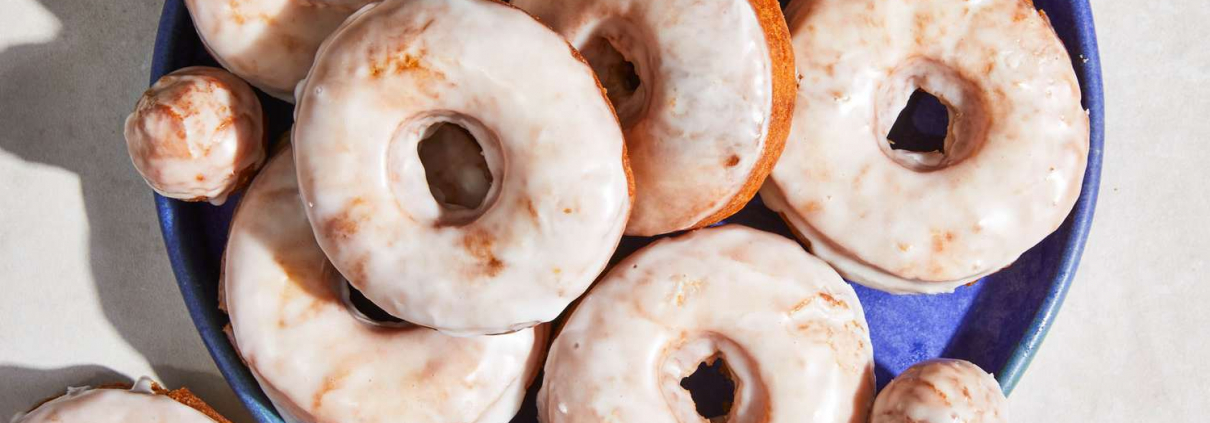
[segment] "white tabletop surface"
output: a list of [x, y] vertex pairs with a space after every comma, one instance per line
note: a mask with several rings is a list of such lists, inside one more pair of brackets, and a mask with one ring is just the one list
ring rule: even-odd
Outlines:
[[[188, 386], [237, 422], [250, 421], [213, 365], [188, 317], [170, 271], [149, 192], [129, 163], [121, 132], [122, 121], [147, 83], [153, 39], [161, 4], [159, 0], [0, 0], [0, 219], [0, 416], [10, 415], [68, 386], [127, 379], [150, 373], [170, 386]], [[1210, 276], [1210, 224], [1210, 43], [1210, 8], [1201, 0], [1156, 1], [1094, 0], [1107, 95], [1105, 167], [1094, 227], [1078, 276], [1051, 333], [1009, 402], [1012, 418], [1019, 422], [1203, 421], [1210, 413], [1210, 382], [1202, 378], [1210, 350]]]

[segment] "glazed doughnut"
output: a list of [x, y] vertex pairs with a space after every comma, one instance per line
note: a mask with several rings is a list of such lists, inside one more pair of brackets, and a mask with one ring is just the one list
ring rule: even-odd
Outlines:
[[[461, 335], [502, 333], [550, 321], [585, 290], [604, 268], [620, 238], [630, 209], [630, 186], [621, 129], [591, 70], [559, 36], [523, 12], [503, 3], [485, 0], [416, 0], [378, 3], [353, 16], [326, 41], [307, 80], [301, 85], [294, 139], [301, 188], [313, 230], [335, 267], [380, 308], [406, 321]], [[440, 142], [449, 138], [429, 136], [457, 127], [480, 145], [492, 182], [478, 207], [466, 208], [438, 201], [425, 176], [435, 176], [417, 152], [421, 141]]]
[[992, 376], [973, 364], [964, 360], [938, 359], [915, 364], [889, 383], [878, 395], [871, 414], [871, 423], [1008, 423], [1006, 401], [998, 383]]
[[806, 253], [792, 240], [741, 226], [732, 225], [699, 230], [674, 238], [661, 239], [620, 262], [586, 296], [571, 315], [552, 346], [545, 369], [545, 379], [538, 396], [538, 414], [544, 423], [591, 421], [660, 423], [701, 421], [689, 393], [679, 383], [700, 365], [721, 358], [729, 367], [737, 388], [727, 421], [739, 423], [812, 421], [864, 423], [874, 394], [873, 358], [868, 329], [860, 303], [852, 288], [824, 263]]
[[782, 151], [794, 102], [794, 64], [787, 27], [776, 0], [733, 0], [702, 2], [695, 0], [650, 1], [644, 0], [516, 0], [512, 3], [530, 12], [568, 39], [586, 57], [604, 83], [623, 126], [636, 181], [636, 199], [626, 234], [647, 236], [706, 226], [734, 214], [753, 197]]
[[525, 392], [540, 367], [546, 340], [545, 327], [490, 337], [460, 338], [412, 325], [390, 326], [371, 322], [349, 305], [347, 286], [326, 261], [311, 232], [298, 191], [291, 150], [287, 148], [273, 158], [247, 191], [234, 216], [225, 256], [221, 306], [229, 313], [233, 345], [271, 400], [288, 421], [305, 423], [400, 422], [506, 422], [517, 412]]
[[154, 190], [164, 196], [189, 201], [207, 201], [221, 205], [230, 193], [245, 186], [265, 159], [264, 123], [260, 102], [247, 84], [233, 75], [220, 69], [207, 67], [186, 67], [164, 76], [142, 95], [133, 111], [126, 119], [124, 132], [129, 153], [136, 169]]
[[320, 43], [352, 13], [374, 0], [238, 0], [226, 1], [204, 0], [185, 0], [195, 26], [207, 51], [224, 67], [274, 97], [292, 102], [295, 86], [306, 76]]
[[[1006, 267], [1061, 224], [1080, 193], [1089, 145], [1089, 123], [1070, 58], [1045, 17], [1026, 0], [939, 0], [924, 2], [905, 0], [794, 0], [787, 9], [801, 80], [793, 127], [785, 152], [761, 193], [767, 205], [781, 214], [810, 245], [812, 252], [832, 264], [845, 278], [892, 293], [941, 293]], [[949, 109], [950, 121], [942, 152], [919, 153], [893, 149], [885, 137], [910, 95], [918, 88], [936, 96]]]
[[124, 384], [107, 385], [96, 388], [83, 387], [69, 388], [65, 394], [44, 402], [31, 411], [14, 416], [11, 423], [119, 423], [142, 422], [216, 423], [231, 423], [183, 387], [169, 392], [145, 376], [132, 385]]

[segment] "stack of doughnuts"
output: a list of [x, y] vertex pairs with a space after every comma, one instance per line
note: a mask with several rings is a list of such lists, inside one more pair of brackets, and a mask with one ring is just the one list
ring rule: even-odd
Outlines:
[[[587, 289], [607, 263], [624, 230], [631, 204], [631, 179], [620, 127], [592, 72], [562, 38], [520, 10], [501, 3], [478, 0], [414, 0], [377, 3], [352, 16], [323, 43], [308, 78], [300, 86], [293, 140], [301, 192], [316, 239], [335, 267], [370, 300], [390, 314], [413, 323], [460, 335], [501, 334], [551, 321]], [[476, 208], [454, 207], [436, 200], [419, 153], [420, 145], [444, 125], [459, 128], [478, 141], [492, 184]]]
[[[286, 148], [272, 159], [246, 193], [233, 219], [225, 258], [222, 303], [231, 318], [231, 339], [263, 388], [282, 414], [297, 422], [344, 421], [355, 414], [363, 421], [442, 421], [507, 421], [516, 411], [541, 362], [547, 340], [545, 327], [529, 328], [497, 336], [455, 337], [419, 326], [377, 324], [349, 309], [350, 293], [341, 277], [326, 259], [310, 229], [299, 190], [291, 148]], [[380, 392], [399, 392], [407, 395], [381, 395]]]
[[[134, 166], [157, 192], [179, 200], [219, 202], [248, 185], [233, 218], [223, 262], [220, 305], [230, 317], [229, 340], [287, 422], [507, 422], [520, 410], [527, 389], [540, 382], [536, 411], [541, 422], [825, 421], [836, 422], [1004, 421], [1004, 397], [993, 377], [967, 361], [930, 361], [911, 368], [875, 397], [874, 354], [864, 310], [847, 280], [894, 293], [942, 293], [1001, 269], [1060, 225], [1079, 194], [1088, 148], [1089, 124], [1071, 62], [1044, 14], [1023, 0], [793, 0], [783, 14], [774, 0], [658, 1], [331, 0], [187, 1], [205, 46], [226, 69], [186, 68], [162, 78], [145, 94], [125, 124]], [[887, 137], [901, 109], [917, 89], [935, 95], [950, 112], [946, 138], [934, 151], [909, 151]], [[293, 129], [278, 147], [268, 149], [260, 105], [250, 86], [295, 103]], [[721, 221], [745, 206], [758, 191], [800, 241]], [[709, 366], [733, 387], [717, 412], [707, 414], [686, 380]], [[623, 235], [670, 235], [622, 259], [612, 260]]]

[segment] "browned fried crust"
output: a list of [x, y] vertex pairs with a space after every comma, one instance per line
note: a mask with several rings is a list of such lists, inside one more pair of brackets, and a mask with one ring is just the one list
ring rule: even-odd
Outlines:
[[190, 407], [204, 414], [219, 423], [232, 423], [219, 414], [211, 407], [186, 388], [182, 387], [175, 390], [161, 393], [164, 390], [157, 385], [152, 389], [159, 388], [156, 393], [165, 395], [174, 400], [180, 403]]
[[772, 109], [764, 149], [743, 187], [719, 210], [687, 229], [694, 229], [708, 226], [734, 214], [744, 207], [758, 191], [782, 153], [789, 132], [797, 91], [794, 56], [787, 24], [777, 0], [748, 0], [753, 8], [764, 33], [772, 65]]
[[[153, 381], [151, 388], [154, 394], [165, 396], [175, 401], [198, 411], [219, 423], [232, 423], [219, 414], [211, 407], [186, 388], [183, 387], [175, 390], [169, 391]], [[110, 383], [95, 387], [94, 389], [103, 389], [128, 390], [132, 389], [132, 385], [127, 383]], [[48, 398], [38, 403], [27, 412], [31, 412], [51, 401], [59, 398], [67, 394], [63, 394]]]

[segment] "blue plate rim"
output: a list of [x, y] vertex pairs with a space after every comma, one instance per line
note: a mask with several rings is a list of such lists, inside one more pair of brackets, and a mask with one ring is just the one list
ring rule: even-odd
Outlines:
[[1013, 391], [1048, 334], [1072, 284], [1085, 248], [1095, 212], [1096, 203], [1099, 192], [1104, 144], [1104, 94], [1099, 52], [1091, 6], [1087, 0], [1076, 0], [1077, 6], [1073, 10], [1077, 15], [1075, 21], [1083, 23], [1079, 27], [1080, 51], [1084, 52], [1081, 61], [1083, 66], [1082, 93], [1090, 120], [1089, 154], [1081, 193], [1071, 213], [1073, 217], [1072, 235], [1067, 238], [1057, 282], [1053, 284], [1025, 334], [1003, 368], [996, 375], [1006, 396]]
[[[1099, 191], [1104, 143], [1104, 94], [1099, 52], [1091, 6], [1088, 0], [1072, 0], [1079, 48], [1083, 55], [1075, 65], [1081, 76], [1083, 100], [1090, 117], [1089, 155], [1081, 193], [1070, 215], [1072, 220], [1071, 233], [1065, 240], [1060, 267], [1054, 280], [1028, 328], [1004, 366], [995, 373], [1006, 395], [1011, 394], [1035, 356], [1050, 330], [1072, 284], [1088, 239]], [[190, 317], [217, 367], [241, 401], [258, 422], [282, 422], [248, 369], [242, 362], [216, 320], [197, 307], [188, 306]], [[199, 275], [191, 270], [203, 268], [197, 257], [199, 248], [184, 241], [190, 237], [177, 223], [189, 218], [191, 213], [184, 208], [186, 203], [153, 194], [160, 226], [168, 257], [184, 301], [188, 305], [197, 304], [217, 306], [217, 298], [205, 298], [201, 289], [204, 279], [218, 275]], [[171, 48], [174, 38], [171, 29], [179, 24], [173, 0], [166, 0], [163, 5], [155, 41], [150, 83], [172, 70], [164, 60]]]

